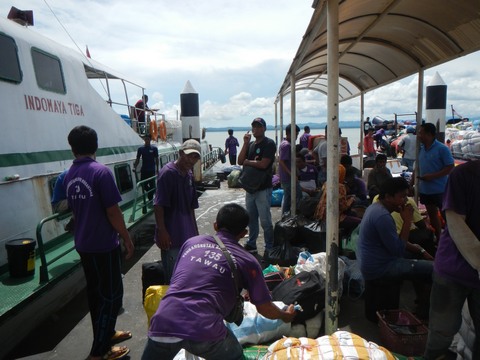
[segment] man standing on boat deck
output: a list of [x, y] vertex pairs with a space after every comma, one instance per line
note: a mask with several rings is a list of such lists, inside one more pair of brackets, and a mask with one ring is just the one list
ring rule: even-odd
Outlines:
[[424, 359], [438, 359], [447, 353], [455, 334], [459, 331], [462, 321], [462, 308], [467, 299], [470, 313], [476, 333], [475, 341], [472, 350], [472, 359], [480, 359], [480, 228], [480, 160], [474, 160], [460, 165], [454, 168], [450, 174], [447, 183], [443, 204], [443, 209], [446, 215], [446, 228], [441, 234], [434, 264], [434, 270], [429, 323], [429, 332]]
[[249, 228], [249, 239], [245, 245], [245, 249], [253, 253], [257, 252], [256, 242], [259, 232], [259, 219], [264, 232], [265, 249], [264, 258], [268, 258], [268, 252], [273, 246], [273, 226], [270, 208], [271, 206], [272, 184], [272, 170], [276, 149], [275, 142], [265, 136], [266, 126], [266, 121], [262, 118], [255, 118], [252, 122], [252, 131], [255, 141], [251, 141], [251, 135], [249, 130], [244, 136], [243, 140], [244, 142], [238, 158], [238, 163], [244, 167], [252, 167], [267, 173], [265, 181], [258, 190], [252, 193], [246, 192], [246, 207], [250, 217]]
[[150, 110], [147, 104], [148, 100], [148, 96], [143, 94], [142, 98], [137, 101], [135, 105], [135, 117], [140, 125], [141, 122], [142, 123], [144, 124], [146, 119], [145, 118], [145, 111], [149, 111]]
[[201, 154], [201, 147], [198, 141], [193, 139], [189, 139], [184, 142], [179, 151], [179, 157], [176, 161], [168, 163], [160, 170], [158, 175], [156, 192], [154, 202], [154, 209], [156, 222], [155, 237], [155, 241], [157, 245], [161, 250], [161, 256], [162, 262], [165, 272], [165, 278], [169, 285], [180, 248], [186, 240], [194, 236], [198, 235], [198, 231], [194, 209], [198, 208], [198, 200], [192, 170], [194, 166], [200, 158]]
[[[141, 175], [141, 180], [149, 179], [154, 176], [158, 173], [159, 164], [158, 155], [158, 151], [157, 147], [151, 145], [151, 136], [147, 134], [144, 137], [144, 146], [138, 148], [137, 153], [136, 159], [133, 166], [135, 172], [141, 157], [142, 158]], [[147, 192], [148, 198], [150, 200], [152, 200], [154, 195], [153, 190], [155, 187], [155, 180], [152, 180], [145, 183], [143, 187], [144, 192]]]
[[429, 218], [431, 224], [435, 230], [436, 241], [440, 238], [441, 230], [441, 221], [438, 214], [442, 206], [443, 195], [445, 191], [448, 175], [454, 167], [454, 160], [451, 152], [447, 146], [436, 140], [436, 128], [434, 124], [430, 123], [421, 124], [418, 136], [422, 144], [420, 149], [418, 158], [419, 166], [419, 172], [418, 176], [419, 182], [419, 194], [420, 202], [425, 205]]
[[91, 317], [94, 337], [89, 359], [117, 359], [126, 355], [130, 350], [124, 346], [111, 347], [112, 343], [122, 341], [131, 337], [131, 332], [115, 331], [116, 320], [122, 304], [123, 290], [121, 267], [121, 249], [119, 236], [123, 238], [126, 251], [126, 259], [131, 258], [134, 252], [134, 247], [128, 231], [119, 204], [121, 197], [111, 172], [107, 167], [95, 161], [95, 156], [98, 146], [98, 140], [96, 131], [86, 126], [77, 126], [70, 131], [68, 138], [75, 159], [64, 180], [68, 203], [73, 212], [75, 223], [74, 233], [75, 247], [80, 256], [86, 279], [88, 303]]

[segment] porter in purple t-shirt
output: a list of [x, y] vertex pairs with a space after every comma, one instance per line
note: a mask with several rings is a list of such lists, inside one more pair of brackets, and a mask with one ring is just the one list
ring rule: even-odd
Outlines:
[[114, 178], [110, 170], [105, 166], [88, 157], [75, 159], [64, 180], [64, 185], [66, 189], [68, 203], [73, 212], [75, 220], [75, 227], [74, 234], [76, 251], [80, 252], [95, 253], [109, 252], [119, 246], [119, 241], [118, 234], [111, 224], [107, 216], [105, 209], [109, 208], [117, 204], [121, 201], [121, 197], [115, 183]]
[[[471, 161], [460, 166], [463, 168], [456, 168], [450, 173], [444, 197], [443, 210], [452, 210], [458, 214], [466, 216], [465, 221], [468, 226], [479, 240], [480, 238], [480, 205], [476, 202], [480, 197], [480, 170], [479, 161]], [[459, 251], [449, 232], [447, 223], [446, 229], [442, 232], [435, 258], [434, 266], [434, 270], [442, 276], [454, 281], [458, 282], [465, 286], [480, 289], [480, 282], [478, 273], [465, 259]]]
[[[174, 337], [196, 341], [216, 341], [224, 339], [227, 331], [223, 319], [231, 311], [235, 301], [234, 281], [227, 260], [212, 236], [208, 235], [200, 235], [187, 240], [180, 251], [168, 292], [162, 300], [156, 313], [152, 318], [148, 336], [151, 338]], [[253, 255], [244, 250], [229, 232], [219, 231], [217, 234], [230, 253], [238, 271], [242, 287], [248, 290], [251, 303], [255, 305], [260, 305], [271, 301], [271, 297], [265, 283], [260, 265]]]
[[187, 239], [198, 234], [194, 216], [192, 210], [198, 208], [198, 201], [192, 173], [190, 170], [186, 176], [182, 175], [176, 167], [174, 162], [169, 162], [160, 171], [158, 177], [154, 205], [163, 207], [164, 211], [164, 222], [171, 239], [172, 244], [172, 248], [180, 248]]

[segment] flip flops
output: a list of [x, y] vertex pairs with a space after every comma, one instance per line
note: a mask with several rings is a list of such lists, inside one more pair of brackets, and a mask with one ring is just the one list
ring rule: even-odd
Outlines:
[[104, 360], [113, 360], [120, 359], [124, 357], [128, 354], [130, 350], [125, 346], [114, 346], [101, 358]]
[[129, 331], [116, 331], [114, 335], [112, 336], [111, 341], [112, 344], [116, 344], [120, 342], [122, 342], [131, 338], [132, 338], [132, 333]]

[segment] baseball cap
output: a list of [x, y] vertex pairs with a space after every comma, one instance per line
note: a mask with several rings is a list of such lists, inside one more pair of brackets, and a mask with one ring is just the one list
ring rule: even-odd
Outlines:
[[186, 154], [196, 153], [199, 155], [201, 155], [201, 146], [199, 142], [194, 139], [187, 139], [182, 145], [180, 149], [181, 150]]
[[412, 126], [408, 126], [406, 130], [407, 133], [415, 133], [415, 128]]
[[253, 120], [251, 125], [253, 126], [255, 124], [261, 124], [266, 130], [266, 123], [264, 119], [259, 117]]

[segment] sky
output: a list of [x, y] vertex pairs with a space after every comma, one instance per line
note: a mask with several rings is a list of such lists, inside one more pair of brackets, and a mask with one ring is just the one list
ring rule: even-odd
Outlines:
[[[157, 108], [169, 119], [177, 118], [180, 108], [180, 94], [188, 80], [199, 94], [201, 127], [249, 126], [253, 118], [260, 116], [273, 126], [275, 118], [274, 100], [292, 62], [313, 12], [311, 0], [244, 0], [240, 1], [222, 0], [154, 0], [11, 0], [2, 10], [6, 17], [11, 5], [23, 10], [33, 10], [36, 31], [62, 44], [84, 52], [87, 45], [92, 58], [125, 75], [130, 79], [145, 86], [150, 108]], [[426, 86], [437, 71], [447, 85], [447, 119], [451, 114], [450, 105], [464, 117], [480, 117], [480, 51], [472, 54], [425, 71], [424, 78]], [[365, 116], [393, 119], [395, 114], [415, 113], [417, 106], [417, 76], [412, 76], [365, 94]], [[327, 117], [327, 97], [317, 92], [297, 92], [297, 123], [324, 122]], [[360, 120], [360, 98], [339, 103], [339, 120], [354, 121]], [[284, 101], [284, 122], [290, 119], [289, 100], [288, 96]], [[129, 92], [129, 102], [135, 103], [142, 94]]]

